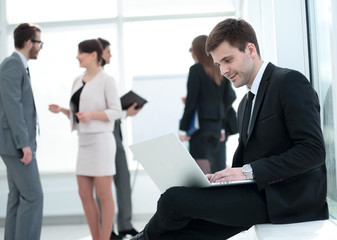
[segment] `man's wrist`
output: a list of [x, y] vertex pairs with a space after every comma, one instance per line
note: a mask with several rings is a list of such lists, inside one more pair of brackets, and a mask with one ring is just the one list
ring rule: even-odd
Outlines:
[[187, 135], [186, 131], [180, 130], [179, 131], [179, 135], [183, 136], [187, 136]]

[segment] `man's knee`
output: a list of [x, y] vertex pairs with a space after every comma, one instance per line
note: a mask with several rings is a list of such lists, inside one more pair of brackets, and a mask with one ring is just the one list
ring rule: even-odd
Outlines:
[[36, 186], [36, 188], [32, 191], [30, 193], [26, 193], [22, 194], [22, 196], [26, 201], [31, 203], [34, 204], [39, 205], [43, 203], [43, 197], [44, 199], [42, 188], [38, 186]]
[[180, 208], [181, 205], [183, 205], [183, 201], [184, 197], [183, 197], [186, 191], [186, 188], [184, 187], [172, 187], [164, 192], [161, 196], [158, 202], [158, 209], [176, 209]]

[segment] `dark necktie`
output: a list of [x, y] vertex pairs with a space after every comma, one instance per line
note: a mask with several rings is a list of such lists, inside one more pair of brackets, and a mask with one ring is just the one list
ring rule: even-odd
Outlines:
[[255, 95], [250, 91], [249, 91], [247, 95], [247, 100], [248, 98], [246, 105], [243, 121], [242, 128], [242, 140], [245, 145], [248, 137], [248, 129], [251, 115], [252, 103]]
[[[37, 127], [38, 131], [38, 135], [40, 135], [39, 118], [38, 120], [38, 118], [37, 111], [36, 114], [36, 124], [38, 128]], [[30, 76], [29, 67], [27, 67], [26, 70], [27, 70], [27, 74], [29, 78], [29, 81], [31, 81]], [[35, 111], [36, 111], [35, 102], [33, 98], [34, 104]]]
[[27, 67], [26, 71], [27, 69], [27, 73], [30, 80], [30, 76], [29, 67]]

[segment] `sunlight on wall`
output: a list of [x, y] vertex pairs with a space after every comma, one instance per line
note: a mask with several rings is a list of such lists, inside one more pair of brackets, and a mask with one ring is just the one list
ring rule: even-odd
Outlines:
[[55, 1], [37, 0], [24, 1], [20, 0], [7, 0], [7, 14], [9, 23], [34, 22], [34, 23], [59, 21], [72, 20], [95, 19], [117, 17], [117, 1], [105, 0], [94, 0], [96, 1], [89, 0], [59, 0]]

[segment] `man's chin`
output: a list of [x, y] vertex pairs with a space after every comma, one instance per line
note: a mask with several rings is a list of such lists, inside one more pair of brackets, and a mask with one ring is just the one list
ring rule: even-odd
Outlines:
[[242, 83], [242, 82], [234, 80], [232, 81], [231, 81], [233, 85], [235, 88], [239, 88], [245, 85], [243, 84]]

